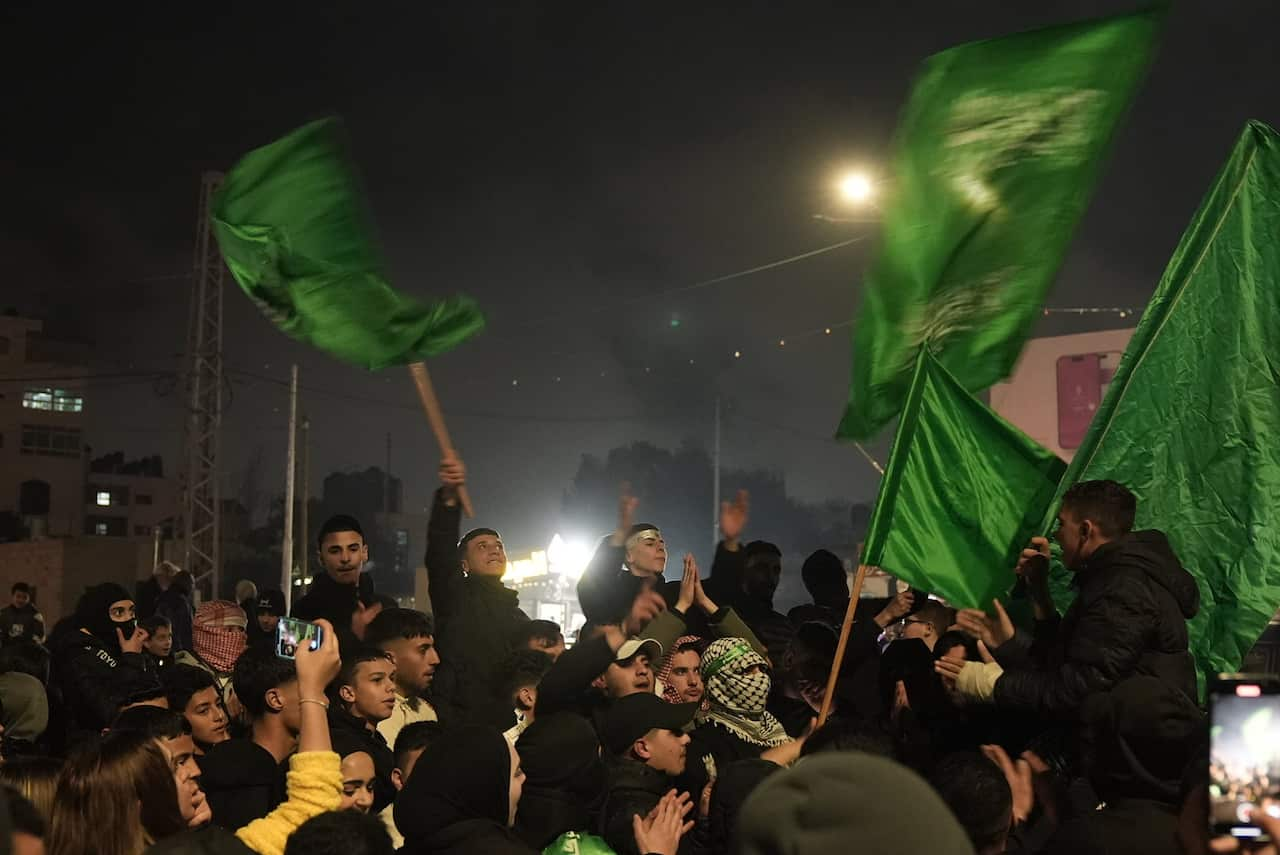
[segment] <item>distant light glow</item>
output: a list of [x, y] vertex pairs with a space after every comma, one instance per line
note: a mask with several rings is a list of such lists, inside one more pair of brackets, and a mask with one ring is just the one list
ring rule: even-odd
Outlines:
[[867, 174], [860, 172], [854, 172], [846, 175], [841, 178], [838, 185], [841, 196], [847, 201], [854, 204], [862, 204], [867, 202], [873, 197], [875, 190], [874, 184]]
[[734, 358], [741, 358], [741, 352], [739, 351], [734, 351]]

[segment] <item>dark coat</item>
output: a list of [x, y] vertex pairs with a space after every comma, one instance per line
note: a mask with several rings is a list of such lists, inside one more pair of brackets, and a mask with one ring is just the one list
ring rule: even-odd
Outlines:
[[142, 691], [159, 687], [159, 681], [146, 655], [142, 653], [124, 653], [75, 627], [72, 621], [64, 621], [55, 630], [50, 643], [53, 665], [53, 679], [66, 703], [68, 714], [68, 746], [73, 745], [87, 737], [97, 736], [112, 722], [120, 706], [130, 697]]
[[191, 601], [188, 597], [171, 587], [167, 590], [159, 593], [155, 601], [154, 614], [169, 619], [172, 629], [173, 644], [170, 655], [175, 655], [179, 652], [193, 650], [193, 609]]
[[[638, 815], [644, 819], [673, 786], [673, 779], [637, 760], [626, 757], [610, 758], [606, 761], [609, 779], [608, 793], [600, 815], [601, 835], [617, 855], [645, 855], [638, 853], [634, 835], [633, 817]], [[691, 852], [690, 836], [681, 839], [680, 853]]]
[[201, 785], [207, 795], [214, 823], [233, 832], [255, 820], [266, 816], [287, 799], [286, 786], [287, 765], [278, 765], [271, 753], [249, 739], [232, 739], [216, 745], [199, 760], [201, 771]]
[[334, 704], [330, 709], [328, 717], [334, 751], [343, 756], [360, 751], [368, 753], [373, 761], [376, 777], [372, 812], [378, 813], [395, 800], [396, 792], [390, 776], [395, 766], [394, 754], [384, 738], [376, 729], [370, 730], [363, 719], [357, 718]]
[[998, 706], [1064, 719], [1074, 718], [1086, 695], [1106, 691], [1126, 678], [1139, 673], [1154, 676], [1192, 698], [1196, 697], [1195, 665], [1188, 648], [1187, 621], [1198, 612], [1200, 597], [1195, 579], [1182, 567], [1163, 533], [1154, 530], [1127, 534], [1098, 548], [1087, 564], [1075, 573], [1079, 594], [1061, 619], [1046, 621], [1037, 626], [1035, 647], [1041, 648], [1040, 668], [1006, 670], [995, 686], [995, 700]]
[[1089, 812], [1058, 827], [1041, 855], [1129, 855], [1136, 852], [1145, 855], [1181, 855], [1184, 851], [1178, 837], [1178, 808], [1156, 801], [1132, 799], [1110, 802], [1102, 809]]
[[460, 535], [460, 507], [448, 507], [438, 490], [429, 521], [425, 561], [429, 578], [429, 591], [436, 631], [435, 640], [441, 659], [433, 683], [433, 700], [439, 700], [460, 720], [506, 729], [514, 722], [511, 704], [499, 695], [495, 669], [511, 650], [515, 630], [529, 618], [518, 608], [518, 594], [503, 585], [499, 577], [464, 574], [457, 546]]
[[620, 624], [627, 615], [636, 597], [646, 585], [662, 590], [664, 580], [660, 577], [646, 579], [633, 574], [623, 566], [625, 551], [624, 547], [612, 545], [610, 537], [606, 537], [599, 543], [577, 585], [577, 592], [579, 603], [587, 620], [599, 624]]
[[292, 605], [292, 617], [308, 621], [323, 619], [329, 621], [336, 631], [341, 648], [346, 651], [358, 643], [351, 630], [352, 617], [360, 599], [371, 603], [374, 592], [373, 580], [369, 573], [361, 573], [357, 585], [344, 585], [336, 582], [325, 572], [317, 576], [306, 595]]

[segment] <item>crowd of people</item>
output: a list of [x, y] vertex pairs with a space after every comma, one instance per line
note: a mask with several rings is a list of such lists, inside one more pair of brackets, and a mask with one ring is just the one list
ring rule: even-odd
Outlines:
[[[586, 622], [568, 645], [561, 626], [528, 617], [502, 578], [508, 563], [500, 534], [492, 527], [461, 531], [462, 461], [444, 459], [427, 532], [430, 613], [400, 607], [375, 591], [361, 523], [344, 515], [327, 520], [316, 539], [321, 573], [291, 615], [321, 627], [318, 639], [278, 644], [283, 592], [238, 585], [235, 599], [192, 603], [191, 576], [166, 562], [135, 592], [108, 581], [85, 590], [75, 610], [47, 633], [27, 584], [13, 585], [11, 605], [0, 612], [1, 851], [79, 855], [257, 852], [266, 855], [617, 853], [621, 855], [782, 855], [851, 851], [919, 853], [1198, 853], [1231, 850], [1236, 841], [1207, 839], [1208, 726], [1199, 705], [1185, 622], [1199, 609], [1199, 591], [1160, 532], [1134, 532], [1135, 498], [1114, 481], [1083, 482], [1065, 493], [1055, 536], [1079, 593], [1063, 615], [1048, 596], [1049, 543], [1034, 539], [1015, 567], [1031, 628], [1014, 627], [1012, 603], [957, 610], [919, 590], [850, 603], [849, 570], [839, 556], [819, 548], [799, 571], [813, 601], [781, 614], [772, 601], [785, 567], [777, 545], [743, 537], [753, 523], [745, 492], [721, 508], [721, 540], [706, 578], [688, 555], [678, 580], [664, 578], [669, 555], [659, 526], [634, 521], [640, 502], [623, 489], [616, 530], [602, 540], [577, 587]], [[1253, 820], [1274, 835], [1279, 821], [1263, 814]], [[839, 639], [850, 610], [847, 644]]]

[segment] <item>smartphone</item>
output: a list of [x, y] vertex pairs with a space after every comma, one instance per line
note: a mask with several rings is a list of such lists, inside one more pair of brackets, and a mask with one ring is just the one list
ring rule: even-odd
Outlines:
[[1090, 423], [1102, 400], [1102, 353], [1061, 356], [1057, 361], [1058, 444], [1061, 449], [1076, 449], [1081, 445]]
[[1268, 838], [1251, 816], [1258, 810], [1280, 818], [1280, 677], [1273, 675], [1235, 675], [1219, 675], [1210, 688], [1209, 822], [1211, 834], [1231, 836], [1252, 841], [1266, 842]]
[[311, 650], [319, 649], [323, 639], [323, 628], [316, 624], [288, 617], [280, 617], [277, 627], [276, 653], [280, 658], [294, 659], [297, 650], [301, 644], [308, 643]]

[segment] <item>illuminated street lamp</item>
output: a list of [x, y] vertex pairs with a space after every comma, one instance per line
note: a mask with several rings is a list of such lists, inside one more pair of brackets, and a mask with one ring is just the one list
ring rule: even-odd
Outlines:
[[852, 205], [864, 205], [871, 201], [875, 194], [875, 186], [868, 174], [861, 172], [850, 172], [841, 177], [837, 185], [841, 198], [846, 202]]

